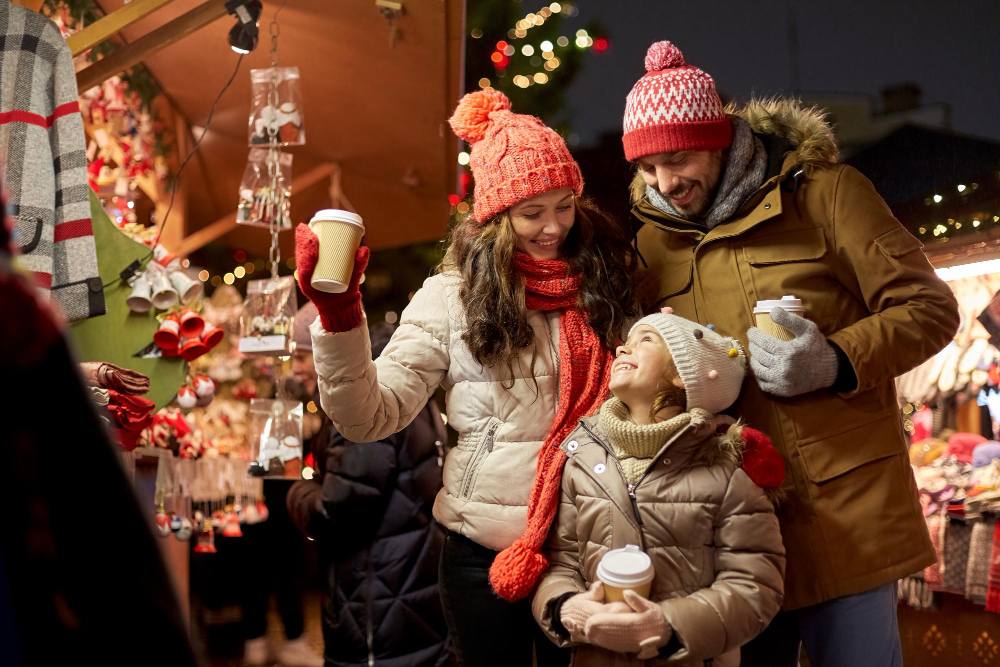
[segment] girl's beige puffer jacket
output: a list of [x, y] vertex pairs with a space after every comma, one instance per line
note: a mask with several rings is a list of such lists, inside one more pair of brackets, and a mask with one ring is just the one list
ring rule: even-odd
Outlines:
[[434, 516], [446, 527], [496, 551], [507, 547], [526, 530], [526, 506], [534, 478], [538, 452], [554, 420], [558, 389], [558, 312], [528, 311], [528, 322], [534, 332], [534, 366], [530, 347], [522, 352], [513, 386], [506, 390], [501, 383], [510, 376], [506, 367], [487, 368], [476, 362], [461, 337], [465, 326], [465, 313], [459, 298], [460, 278], [457, 274], [438, 274], [427, 279], [401, 314], [400, 325], [380, 357], [372, 363], [366, 322], [348, 333], [326, 333], [318, 319], [310, 326], [323, 409], [346, 438], [359, 442], [377, 441], [407, 426], [439, 386], [445, 390], [448, 422], [459, 434], [457, 445], [446, 458], [443, 474], [444, 485], [434, 504]]
[[591, 645], [578, 645], [574, 650], [573, 667], [631, 667], [661, 665], [731, 667], [739, 664], [739, 647], [761, 632], [779, 610], [783, 596], [784, 550], [772, 503], [737, 464], [744, 445], [735, 427], [724, 437], [715, 435], [715, 422], [709, 413], [695, 409], [690, 423], [665, 443], [631, 494], [596, 417], [586, 418], [561, 447], [568, 457], [563, 476], [559, 510], [545, 550], [552, 566], [542, 578], [533, 600], [533, 614], [548, 636], [563, 647], [573, 645], [552, 625], [555, 602], [566, 594], [582, 592], [595, 580], [598, 563], [607, 551], [631, 544], [643, 546], [653, 561], [655, 574], [649, 599], [659, 603], [682, 648], [673, 655], [646, 661]]

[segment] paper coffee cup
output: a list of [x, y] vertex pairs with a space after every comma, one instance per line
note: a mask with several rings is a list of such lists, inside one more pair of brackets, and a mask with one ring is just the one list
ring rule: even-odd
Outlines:
[[755, 322], [757, 327], [766, 333], [780, 340], [787, 341], [794, 339], [794, 335], [786, 329], [773, 322], [770, 316], [771, 310], [776, 307], [780, 307], [787, 311], [804, 317], [804, 309], [801, 300], [792, 295], [787, 295], [778, 300], [762, 300], [757, 302], [754, 311]]
[[346, 291], [354, 268], [355, 257], [365, 230], [361, 217], [355, 213], [334, 209], [326, 209], [318, 212], [310, 222], [310, 228], [319, 238], [319, 258], [311, 280], [312, 287], [323, 292], [340, 293]]
[[624, 601], [624, 591], [631, 590], [648, 599], [654, 572], [650, 557], [634, 544], [607, 552], [598, 564], [597, 577], [604, 585], [604, 602]]

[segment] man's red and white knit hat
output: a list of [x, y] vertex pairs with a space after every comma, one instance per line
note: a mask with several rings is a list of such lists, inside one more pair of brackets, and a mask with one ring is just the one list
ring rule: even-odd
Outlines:
[[730, 121], [725, 114], [712, 77], [705, 72], [686, 63], [680, 50], [669, 41], [659, 41], [650, 46], [645, 59], [646, 74], [634, 86], [627, 98], [623, 126], [623, 142], [626, 158], [631, 161], [650, 154], [688, 150], [716, 150], [728, 148], [732, 141], [732, 129]]

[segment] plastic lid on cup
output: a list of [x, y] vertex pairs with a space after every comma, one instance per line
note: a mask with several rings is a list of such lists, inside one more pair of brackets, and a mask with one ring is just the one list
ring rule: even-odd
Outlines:
[[779, 300], [762, 300], [758, 301], [754, 309], [754, 313], [770, 313], [774, 308], [779, 307], [787, 311], [796, 312], [803, 312], [804, 310], [801, 299], [799, 299], [793, 295], [785, 295]]
[[315, 214], [310, 222], [310, 228], [315, 222], [336, 221], [352, 224], [364, 229], [364, 225], [360, 215], [348, 211], [337, 209], [324, 209], [319, 211]]
[[641, 586], [651, 581], [654, 575], [654, 570], [650, 557], [635, 545], [628, 545], [623, 548], [608, 551], [601, 560], [597, 569], [597, 577], [606, 584], [620, 588], [628, 588]]

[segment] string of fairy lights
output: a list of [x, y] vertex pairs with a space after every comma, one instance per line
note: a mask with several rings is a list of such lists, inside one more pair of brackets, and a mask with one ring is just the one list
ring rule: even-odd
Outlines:
[[[942, 242], [948, 242], [954, 236], [977, 231], [984, 231], [990, 228], [1000, 229], [1000, 210], [992, 212], [982, 211], [972, 215], [964, 220], [948, 217], [945, 221], [922, 225], [917, 230], [919, 236]], [[950, 203], [956, 199], [963, 201], [981, 187], [977, 183], [968, 184], [956, 184], [955, 189], [956, 195], [937, 193], [925, 198], [924, 202], [929, 208]]]
[[[202, 282], [210, 284], [214, 287], [218, 287], [223, 284], [233, 285], [238, 281], [249, 277], [257, 271], [265, 271], [267, 264], [265, 260], [259, 259], [248, 261], [245, 251], [239, 250], [235, 254], [235, 258], [239, 264], [225, 272], [214, 274], [206, 269], [200, 270], [198, 277]], [[295, 257], [288, 257], [283, 264], [290, 270], [295, 271]]]

